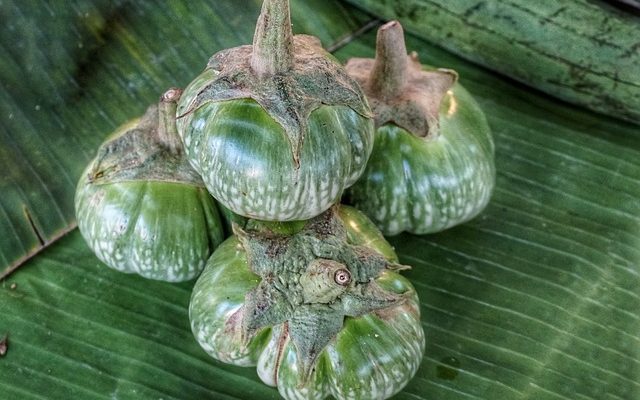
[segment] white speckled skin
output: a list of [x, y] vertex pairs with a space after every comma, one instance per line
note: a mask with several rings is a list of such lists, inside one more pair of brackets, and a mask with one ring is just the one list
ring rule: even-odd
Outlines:
[[[299, 166], [295, 163], [291, 145], [283, 129], [254, 100], [241, 99], [205, 104], [193, 112], [177, 120], [178, 129], [184, 142], [186, 153], [194, 168], [202, 177], [209, 192], [221, 203], [237, 214], [263, 220], [287, 221], [308, 219], [320, 214], [339, 201], [344, 190], [355, 182], [363, 172], [373, 146], [373, 121], [360, 115], [347, 106], [321, 106], [310, 114], [307, 131], [301, 148]], [[189, 104], [189, 94], [196, 91], [191, 86], [201, 83], [197, 79], [186, 91], [181, 103]]]
[[[284, 399], [323, 399], [329, 396], [339, 399], [352, 399], [365, 400], [386, 399], [401, 390], [414, 375], [422, 359], [425, 343], [424, 335], [420, 321], [419, 301], [410, 282], [395, 272], [387, 270], [376, 281], [384, 289], [398, 293], [410, 294], [404, 303], [356, 318], [346, 318], [344, 327], [322, 351], [308, 381], [302, 382], [297, 370], [296, 349], [289, 337], [287, 323], [260, 330], [246, 342], [242, 341], [240, 324], [246, 294], [260, 283], [260, 278], [249, 269], [245, 250], [235, 236], [225, 241], [214, 253], [195, 285], [190, 305], [190, 317], [192, 330], [198, 342], [211, 356], [224, 362], [242, 366], [257, 365], [258, 374], [265, 384], [276, 386]], [[391, 247], [368, 219], [352, 208], [341, 207], [340, 214], [348, 230], [349, 241], [353, 244], [370, 246], [393, 261], [397, 260]]]
[[78, 226], [86, 242], [100, 260], [110, 267], [123, 272], [136, 273], [147, 278], [173, 282], [193, 279], [201, 272], [209, 256], [223, 239], [222, 224], [214, 201], [202, 187], [181, 183], [150, 181], [139, 181], [121, 182], [99, 185], [89, 183], [86, 178], [89, 167], [78, 184], [75, 198]]
[[405, 130], [390, 123], [378, 128], [373, 151], [365, 172], [357, 183], [349, 189], [347, 196], [352, 204], [370, 217], [385, 235], [394, 235], [404, 231], [419, 234], [438, 232], [469, 220], [481, 212], [489, 201], [495, 182], [494, 145], [488, 125], [482, 112], [472, 97], [457, 83], [444, 97], [440, 110], [440, 135], [432, 139], [416, 137]]

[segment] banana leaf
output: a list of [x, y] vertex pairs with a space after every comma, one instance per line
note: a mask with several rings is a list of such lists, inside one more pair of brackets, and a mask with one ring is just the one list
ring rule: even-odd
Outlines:
[[640, 124], [640, 57], [638, 37], [640, 26], [640, 5], [637, 1], [615, 0], [565, 0], [560, 2], [552, 0], [512, 0], [508, 1], [496, 0], [345, 0], [376, 15], [391, 19], [399, 19], [409, 30], [433, 43], [472, 61], [564, 100], [610, 116]]
[[[62, 3], [17, 0], [1, 2], [0, 71], [0, 271], [20, 268], [0, 282], [0, 399], [278, 399], [278, 392], [260, 383], [254, 369], [228, 366], [210, 359], [192, 338], [186, 312], [193, 283], [169, 284], [118, 273], [100, 264], [74, 228], [73, 193], [80, 173], [103, 139], [118, 125], [139, 114], [169, 86], [184, 86], [203, 68], [209, 56], [221, 48], [250, 43], [260, 1], [74, 1]], [[496, 142], [497, 186], [489, 208], [470, 223], [428, 237], [404, 234], [391, 239], [403, 263], [414, 265], [407, 273], [419, 292], [428, 347], [419, 372], [396, 399], [640, 399], [640, 138], [638, 127], [567, 105], [461, 59], [410, 35], [407, 48], [418, 51], [424, 63], [459, 70], [461, 81], [485, 109]], [[376, 20], [336, 0], [293, 0], [294, 32], [315, 34], [342, 59], [373, 56]]]

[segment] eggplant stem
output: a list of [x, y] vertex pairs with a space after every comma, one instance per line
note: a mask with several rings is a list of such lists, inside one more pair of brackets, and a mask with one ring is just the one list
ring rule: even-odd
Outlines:
[[409, 73], [407, 52], [404, 37], [403, 29], [398, 21], [391, 21], [382, 26], [378, 31], [376, 45], [376, 56], [373, 68], [368, 83], [371, 91], [377, 95], [386, 99], [395, 97], [401, 93], [407, 82]]
[[182, 143], [177, 131], [176, 122], [176, 117], [177, 103], [182, 93], [182, 90], [177, 88], [170, 88], [161, 97], [158, 109], [158, 126], [157, 130], [159, 139], [163, 146], [173, 154], [180, 154], [182, 151]]
[[251, 57], [251, 67], [254, 73], [260, 78], [272, 76], [281, 73], [289, 71], [293, 66], [294, 58], [293, 35], [291, 25], [289, 0], [264, 0], [262, 7], [261, 13], [257, 22], [253, 43], [253, 51]]

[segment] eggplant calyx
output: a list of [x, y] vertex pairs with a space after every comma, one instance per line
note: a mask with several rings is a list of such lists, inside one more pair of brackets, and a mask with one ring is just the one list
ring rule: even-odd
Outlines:
[[366, 99], [359, 86], [346, 72], [344, 68], [323, 48], [319, 40], [311, 35], [292, 35], [288, 0], [265, 0], [256, 28], [253, 44], [222, 50], [211, 57], [206, 68], [214, 72], [215, 78], [201, 89], [186, 105], [181, 103], [178, 118], [183, 118], [208, 103], [240, 99], [251, 99], [258, 103], [282, 128], [291, 148], [294, 165], [299, 168], [302, 145], [308, 129], [307, 122], [311, 113], [322, 105], [348, 107], [366, 118], [373, 117]]
[[374, 113], [376, 128], [388, 123], [393, 123], [419, 137], [437, 137], [439, 128], [439, 111], [442, 100], [459, 78], [455, 71], [447, 69], [424, 70], [418, 59], [417, 53], [413, 52], [407, 55], [402, 26], [396, 20], [385, 24], [378, 30], [375, 59], [352, 58], [348, 61], [346, 67], [348, 74], [359, 82], [368, 98]]
[[347, 242], [346, 230], [334, 208], [309, 221], [302, 229], [291, 235], [276, 234], [258, 223], [246, 230], [235, 226], [236, 233], [247, 254], [250, 269], [262, 278], [257, 287], [247, 293], [242, 311], [242, 336], [247, 340], [262, 328], [287, 323], [289, 336], [296, 350], [298, 370], [304, 382], [310, 377], [318, 357], [322, 351], [342, 329], [346, 317], [357, 317], [376, 311], [399, 305], [407, 299], [407, 293], [398, 294], [384, 289], [375, 281], [384, 271], [396, 267], [378, 253], [368, 247], [352, 245]]
[[182, 91], [173, 87], [163, 94], [158, 104], [151, 105], [142, 117], [131, 121], [119, 128], [117, 132], [103, 143], [100, 147], [89, 171], [87, 179], [90, 184], [101, 185], [127, 181], [153, 181], [182, 183], [201, 187], [205, 187], [199, 175], [193, 169], [184, 155], [181, 140], [176, 129], [175, 114], [178, 100]]

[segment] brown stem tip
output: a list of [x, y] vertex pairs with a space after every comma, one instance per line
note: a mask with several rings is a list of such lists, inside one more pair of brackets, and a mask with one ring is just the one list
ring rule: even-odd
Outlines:
[[182, 92], [182, 89], [176, 88], [169, 88], [161, 97], [161, 101], [164, 102], [177, 102], [181, 96]]
[[391, 21], [380, 27], [377, 34], [376, 51], [376, 56], [373, 68], [369, 80], [369, 86], [371, 91], [383, 98], [391, 98], [396, 96], [401, 93], [407, 82], [409, 73], [408, 68], [408, 60], [404, 37], [403, 29], [398, 21]]
[[264, 0], [262, 7], [261, 13], [257, 22], [253, 43], [253, 52], [251, 58], [251, 67], [255, 74], [260, 78], [270, 76], [290, 70], [292, 68], [294, 59], [293, 36], [291, 25], [290, 14], [289, 0]]

